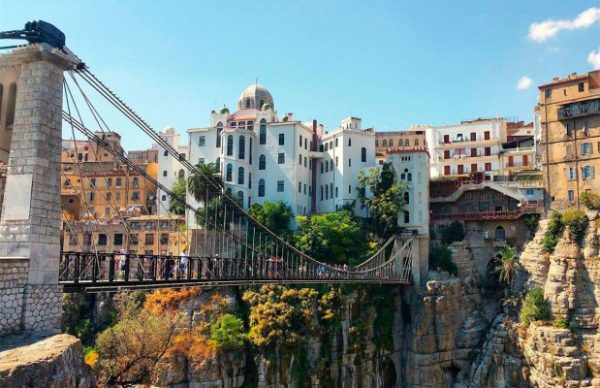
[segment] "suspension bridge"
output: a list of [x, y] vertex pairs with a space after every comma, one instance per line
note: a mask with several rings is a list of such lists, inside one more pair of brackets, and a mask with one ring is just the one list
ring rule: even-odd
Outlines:
[[[214, 176], [209, 176], [184, 157], [95, 75], [65, 44], [64, 38], [42, 22], [26, 25], [24, 30], [0, 33], [0, 38], [19, 38], [29, 40], [29, 45], [13, 46], [13, 51], [0, 56], [0, 70], [10, 75], [9, 66], [20, 66], [16, 79], [16, 109], [8, 165], [6, 190], [0, 227], [0, 238], [1, 272], [25, 263], [27, 275], [21, 292], [25, 301], [32, 292], [88, 292], [111, 291], [128, 288], [150, 289], [164, 287], [251, 285], [274, 283], [281, 284], [322, 284], [345, 283], [409, 284], [418, 283], [422, 241], [412, 232], [400, 231], [386, 241], [372, 256], [355, 266], [330, 264], [327, 257], [311, 257], [270, 230], [246, 212], [236, 198], [232, 198]], [[189, 245], [189, 255], [115, 252], [106, 252], [93, 240], [87, 244], [77, 241], [78, 250], [64, 251], [59, 245], [59, 222], [68, 232], [74, 229], [74, 221], [65, 216], [65, 209], [60, 210], [60, 176], [64, 174], [59, 164], [63, 129], [69, 129], [77, 155], [77, 139], [86, 139], [155, 187], [168, 195], [199, 220], [194, 243]], [[100, 100], [163, 149], [201, 183], [199, 203], [196, 207], [160, 183], [140, 165], [130, 160], [122, 150], [111, 145], [102, 134], [113, 132], [97, 105]], [[74, 195], [87, 206], [86, 190], [105, 197], [112, 196], [99, 190], [94, 183], [86, 188], [81, 177], [81, 187], [72, 187]], [[132, 232], [126, 221], [127, 215], [114, 203], [113, 209], [128, 236]], [[91, 213], [85, 227], [102, 231], [107, 226]], [[52, 129], [52, 139], [37, 134], [38, 126]], [[81, 173], [84, 162], [76, 158], [71, 161], [75, 171]], [[31, 153], [38, 157], [30, 168], [26, 167]], [[19, 327], [37, 326], [35, 322], [27, 326], [27, 312]], [[23, 187], [31, 191], [31, 198], [23, 198]], [[35, 301], [25, 308], [43, 310], [44, 306], [35, 306]], [[36, 248], [41, 240], [44, 244], [41, 250]], [[19, 243], [19, 238], [26, 239], [27, 244]], [[359, 258], [347, 258], [350, 264]]]

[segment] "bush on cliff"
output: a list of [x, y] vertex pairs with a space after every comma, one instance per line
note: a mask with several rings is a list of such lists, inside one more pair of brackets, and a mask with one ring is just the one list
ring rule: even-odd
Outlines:
[[458, 268], [452, 260], [452, 252], [446, 247], [437, 247], [430, 250], [430, 263], [432, 263], [432, 267], [438, 270], [445, 271], [453, 275], [458, 275]]
[[463, 224], [457, 221], [455, 221], [450, 224], [446, 226], [441, 226], [441, 237], [442, 243], [448, 245], [456, 241], [461, 241], [465, 238], [465, 233]]
[[584, 191], [580, 196], [580, 201], [583, 205], [592, 210], [600, 210], [600, 195], [598, 194], [587, 191]]
[[584, 212], [580, 210], [572, 209], [567, 209], [563, 215], [561, 220], [563, 224], [567, 227], [569, 237], [571, 241], [579, 243], [583, 238], [588, 224], [588, 220]]
[[550, 307], [548, 302], [545, 298], [543, 289], [539, 286], [535, 286], [527, 291], [521, 310], [520, 319], [526, 328], [533, 321], [546, 321], [550, 319]]
[[543, 247], [546, 252], [553, 252], [564, 229], [564, 225], [560, 213], [552, 212], [551, 214], [549, 223], [542, 242]]

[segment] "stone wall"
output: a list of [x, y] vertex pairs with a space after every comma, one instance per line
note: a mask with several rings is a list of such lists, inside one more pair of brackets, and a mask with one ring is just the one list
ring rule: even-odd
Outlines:
[[28, 261], [24, 259], [12, 258], [0, 258], [0, 337], [22, 329], [22, 315], [25, 287], [27, 280]]

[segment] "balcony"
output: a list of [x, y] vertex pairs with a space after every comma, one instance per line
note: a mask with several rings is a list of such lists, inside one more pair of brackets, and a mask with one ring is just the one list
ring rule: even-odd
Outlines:
[[564, 120], [574, 118], [582, 117], [586, 116], [600, 113], [600, 99], [594, 99], [596, 100], [591, 100], [567, 104], [560, 106], [559, 107], [557, 112], [559, 120]]
[[521, 201], [519, 209], [496, 211], [485, 211], [470, 213], [461, 212], [457, 213], [432, 213], [430, 218], [434, 221], [440, 221], [445, 220], [452, 221], [456, 220], [465, 221], [484, 221], [515, 220], [526, 214], [531, 214], [540, 213], [543, 211], [544, 205], [543, 201]]
[[439, 147], [443, 149], [451, 148], [460, 147], [468, 148], [474, 145], [486, 145], [499, 144], [499, 139], [495, 138], [486, 139], [482, 136], [478, 136], [474, 141], [469, 138], [459, 138], [451, 139], [447, 142], [443, 141], [438, 142]]

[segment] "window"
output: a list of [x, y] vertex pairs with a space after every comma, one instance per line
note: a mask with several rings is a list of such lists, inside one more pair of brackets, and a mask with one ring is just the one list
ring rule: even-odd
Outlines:
[[216, 140], [216, 147], [219, 148], [221, 147], [221, 142], [222, 128], [222, 124], [220, 121], [217, 125]]
[[584, 92], [584, 84], [585, 83], [582, 82], [578, 83], [578, 92]]
[[284, 182], [283, 180], [279, 180], [277, 183], [277, 192], [284, 192]]
[[120, 187], [122, 184], [122, 178], [118, 177], [117, 176], [115, 183], [116, 187]]
[[409, 139], [405, 139], [404, 145], [406, 146], [410, 146], [410, 144]]
[[168, 152], [166, 149], [163, 153], [163, 156], [167, 157], [168, 156]]
[[96, 185], [96, 180], [95, 178], [91, 178], [90, 181], [90, 187], [95, 187]]
[[339, 158], [337, 155], [335, 158], [335, 166], [337, 167], [339, 162]]
[[232, 180], [232, 171], [233, 167], [231, 163], [230, 162], [227, 166], [226, 171], [226, 180], [227, 182], [231, 182]]
[[545, 90], [545, 98], [551, 98], [552, 96], [552, 89], [548, 88], [546, 89]]
[[251, 189], [252, 187], [252, 175], [250, 172], [248, 175], [248, 188]]
[[404, 211], [404, 223], [407, 224], [410, 222], [410, 216], [409, 211]]
[[321, 184], [320, 189], [320, 200], [322, 201], [324, 197], [323, 194], [324, 190], [323, 192], [323, 187]]
[[242, 159], [241, 160], [245, 159], [245, 136], [241, 135], [239, 136], [238, 151], [238, 159]]
[[[182, 169], [181, 168], [178, 172], [178, 177], [180, 178], [184, 178], [185, 175], [185, 171]], [[137, 183], [134, 183], [134, 187], [137, 188]]]
[[584, 166], [582, 169], [582, 179], [584, 180], [588, 180], [594, 178], [594, 167], [592, 166]]
[[253, 154], [252, 153], [252, 148], [253, 142], [251, 137], [249, 140], [249, 164], [252, 165]]
[[415, 146], [419, 146], [419, 139], [417, 138], [414, 139], [414, 144]]
[[404, 204], [409, 204], [410, 202], [409, 194], [408, 192], [404, 192], [403, 196], [404, 202]]
[[95, 194], [96, 193], [93, 192], [89, 193], [89, 201], [92, 202], [93, 202], [95, 198]]
[[217, 157], [215, 163], [216, 166], [215, 166], [218, 172], [221, 172], [222, 168], [221, 167], [220, 157]]
[[266, 121], [265, 119], [261, 119], [259, 129], [259, 144], [263, 145], [266, 144]]
[[105, 215], [106, 217], [110, 217], [110, 213], [111, 213], [110, 207], [106, 207], [105, 210]]
[[162, 202], [163, 200], [163, 202], [167, 200], [167, 195], [162, 195], [161, 200]]
[[348, 146], [350, 147], [352, 144], [351, 138], [348, 138]]
[[253, 131], [254, 127], [254, 122], [252, 121], [247, 121], [246, 129], [249, 131]]
[[121, 193], [120, 192], [116, 192], [115, 195], [115, 199], [116, 201], [120, 201], [121, 197]]
[[577, 179], [577, 173], [576, 168], [572, 167], [569, 167], [567, 171], [567, 176], [568, 180], [573, 180]]
[[498, 226], [495, 231], [495, 240], [498, 241], [504, 241], [505, 239], [505, 230], [503, 227], [499, 226]]
[[133, 190], [131, 199], [134, 200], [139, 200], [140, 198], [139, 192], [138, 191], [134, 191]]
[[484, 140], [490, 140], [490, 131], [485, 131], [484, 134]]
[[282, 133], [278, 135], [278, 144], [280, 145], [284, 145], [285, 143], [285, 134]]
[[302, 165], [302, 155], [299, 155], [299, 159], [298, 162], [299, 160], [299, 165]]
[[320, 173], [323, 174], [324, 170], [324, 162], [321, 162], [320, 165]]
[[139, 241], [138, 235], [136, 234], [131, 234], [130, 237], [129, 244], [132, 245], [138, 245]]
[[492, 170], [492, 166], [491, 163], [485, 163], [485, 170], [486, 172], [490, 172]]
[[407, 176], [407, 181], [410, 182], [412, 181], [412, 173], [408, 173]]
[[233, 154], [233, 135], [228, 135], [227, 140], [227, 150], [226, 155], [228, 156], [232, 156]]
[[98, 237], [98, 241], [97, 245], [104, 246], [107, 244], [107, 238], [106, 234], [99, 234]]
[[284, 164], [285, 162], [285, 157], [284, 153], [279, 153], [278, 156], [278, 164]]
[[243, 185], [244, 183], [245, 174], [244, 167], [239, 167], [238, 170], [238, 184]]
[[299, 146], [302, 147], [303, 136], [301, 135], [299, 135]]
[[489, 147], [485, 147], [484, 152], [485, 156], [490, 156], [491, 154], [491, 148]]
[[7, 131], [8, 130], [12, 129], [14, 121], [15, 112], [16, 104], [16, 100], [17, 88], [16, 83], [12, 83], [9, 87], [7, 107], [6, 122], [5, 122]]
[[349, 158], [348, 161], [348, 166], [351, 167], [351, 162], [352, 164], [351, 159], [352, 158]]
[[352, 188], [352, 187], [350, 184], [348, 187], [348, 192], [350, 195]]
[[307, 162], [308, 158], [306, 157], [304, 157], [304, 165], [305, 169], [307, 166]]
[[335, 198], [338, 198], [339, 196], [339, 187], [336, 186], [335, 189]]
[[260, 179], [258, 185], [258, 197], [264, 197], [265, 195], [265, 183], [264, 179]]
[[591, 154], [592, 152], [592, 143], [582, 143], [581, 146], [581, 154]]
[[572, 203], [573, 202], [575, 201], [574, 191], [572, 190], [568, 190], [568, 201]]
[[307, 186], [305, 183], [303, 186], [303, 192], [306, 196], [307, 192]]
[[162, 245], [167, 245], [169, 242], [169, 237], [168, 233], [161, 233], [160, 236], [159, 244]]
[[387, 141], [388, 140], [384, 139], [382, 145], [384, 146], [382, 147], [387, 147], [388, 145]]
[[108, 201], [112, 200], [112, 194], [111, 192], [107, 192], [105, 196], [106, 200]]
[[241, 190], [237, 192], [237, 200], [239, 205], [242, 206], [243, 206], [244, 195], [242, 191]]
[[367, 160], [367, 151], [365, 147], [362, 147], [361, 150], [361, 162], [365, 163]]
[[304, 140], [304, 148], [307, 149], [308, 149], [308, 145], [306, 137]]
[[251, 108], [251, 99], [247, 98], [249, 99], [246, 99], [245, 106], [247, 109], [250, 108]]
[[325, 199], [328, 200], [329, 198], [329, 186], [327, 185], [325, 185]]
[[114, 234], [114, 245], [122, 245], [123, 243], [123, 234], [117, 233], [118, 234]]
[[266, 168], [266, 159], [265, 155], [262, 155], [262, 153], [259, 157], [259, 170], [265, 170]]
[[145, 234], [145, 245], [153, 245], [154, 243], [154, 234]]
[[200, 147], [204, 147], [205, 145], [205, 140], [206, 140], [205, 136], [199, 136], [199, 145]]
[[300, 182], [298, 182], [298, 192], [301, 193], [302, 191], [302, 183]]
[[378, 147], [379, 147], [379, 142], [377, 138], [375, 141], [375, 146]]
[[334, 183], [330, 183], [329, 187], [330, 189], [330, 195], [333, 200], [334, 191], [333, 184]]
[[335, 146], [337, 149], [338, 145], [338, 142], [339, 138], [336, 138], [335, 141]]

